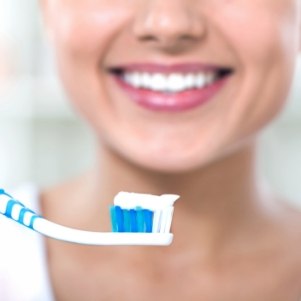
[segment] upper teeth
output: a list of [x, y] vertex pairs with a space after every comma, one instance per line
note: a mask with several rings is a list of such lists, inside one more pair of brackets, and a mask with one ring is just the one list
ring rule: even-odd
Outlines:
[[131, 85], [137, 88], [143, 88], [150, 89], [155, 91], [170, 92], [179, 92], [190, 89], [197, 88], [202, 88], [214, 82], [216, 78], [216, 72], [205, 72], [194, 74], [192, 73], [183, 75], [178, 73], [166, 74], [157, 73], [153, 74], [146, 73], [132, 72], [126, 72], [123, 77], [126, 82]]

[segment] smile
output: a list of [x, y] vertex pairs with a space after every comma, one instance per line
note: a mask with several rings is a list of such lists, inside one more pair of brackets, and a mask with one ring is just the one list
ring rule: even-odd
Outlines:
[[212, 84], [216, 78], [216, 74], [213, 72], [194, 74], [186, 74], [173, 73], [169, 75], [162, 74], [158, 73], [152, 74], [148, 73], [128, 72], [124, 74], [124, 81], [130, 85], [136, 88], [142, 88], [151, 90], [155, 91], [159, 91], [163, 93], [176, 93], [192, 89], [199, 89], [203, 88], [208, 85]]
[[229, 68], [220, 68], [209, 66], [190, 64], [170, 66], [154, 65], [137, 65], [123, 67], [111, 68], [110, 72], [114, 77], [118, 85], [129, 97], [132, 100], [145, 108], [157, 111], [179, 111], [191, 109], [208, 101], [223, 87], [227, 78], [234, 72]]

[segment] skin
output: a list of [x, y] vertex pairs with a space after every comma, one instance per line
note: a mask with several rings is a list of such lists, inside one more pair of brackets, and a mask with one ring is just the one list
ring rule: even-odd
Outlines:
[[[195, 300], [296, 301], [301, 298], [301, 221], [299, 212], [261, 187], [257, 180], [256, 161], [256, 138], [259, 131], [274, 118], [284, 105], [290, 86], [300, 42], [300, 0], [164, 0], [126, 1], [120, 0], [43, 0], [42, 7], [49, 35], [56, 50], [60, 74], [71, 102], [95, 132], [97, 147], [95, 168], [83, 176], [41, 193], [43, 215], [52, 220], [73, 227], [90, 230], [108, 230], [107, 206], [117, 192], [122, 190], [160, 194], [176, 193], [182, 196], [177, 204], [173, 224], [174, 242], [169, 248], [141, 247], [103, 248], [68, 245], [54, 241], [47, 241], [49, 273], [56, 300], [154, 300]], [[173, 64], [186, 62], [207, 63], [230, 67], [235, 71], [225, 86], [211, 102], [192, 110], [174, 113], [149, 111], [137, 106], [118, 88], [107, 71], [108, 67], [135, 62]]]

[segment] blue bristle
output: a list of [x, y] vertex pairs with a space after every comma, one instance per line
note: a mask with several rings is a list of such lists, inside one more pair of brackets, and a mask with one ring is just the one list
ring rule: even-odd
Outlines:
[[119, 206], [115, 206], [116, 221], [117, 227], [117, 231], [120, 232], [124, 232], [124, 217], [122, 208]]
[[117, 223], [116, 213], [115, 206], [110, 206], [110, 213], [111, 221], [112, 231], [114, 232], [118, 232], [118, 228]]
[[151, 210], [145, 209], [143, 210], [145, 225], [145, 232], [150, 233], [152, 232], [153, 218], [153, 212]]
[[130, 218], [131, 228], [131, 232], [138, 232], [137, 218], [137, 214], [136, 210], [132, 209], [130, 209]]
[[125, 209], [123, 209], [124, 221], [124, 232], [131, 232], [131, 220], [130, 211]]
[[112, 228], [112, 232], [131, 232], [150, 233], [152, 232], [153, 224], [153, 218], [154, 214], [153, 211], [139, 207], [130, 210], [121, 208], [120, 206], [110, 206], [110, 212]]
[[138, 232], [143, 232], [141, 233], [145, 232], [145, 224], [143, 210], [141, 207], [136, 207], [137, 219], [137, 224]]

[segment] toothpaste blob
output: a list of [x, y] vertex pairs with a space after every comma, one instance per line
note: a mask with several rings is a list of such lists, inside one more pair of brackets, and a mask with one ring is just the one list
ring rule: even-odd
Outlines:
[[170, 233], [173, 212], [174, 210], [173, 204], [180, 196], [172, 194], [157, 195], [123, 192], [119, 192], [114, 199], [114, 205], [110, 209], [112, 228], [112, 232], [131, 232], [154, 233]]

